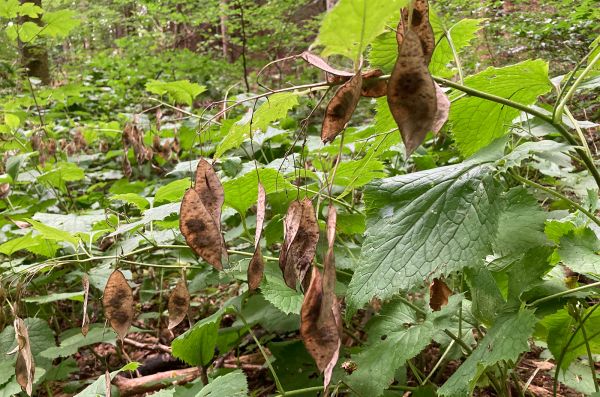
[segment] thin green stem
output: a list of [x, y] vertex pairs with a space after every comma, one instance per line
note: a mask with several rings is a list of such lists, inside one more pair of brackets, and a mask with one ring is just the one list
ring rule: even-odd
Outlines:
[[[600, 392], [600, 387], [597, 380], [596, 372], [594, 362], [595, 364], [592, 354], [590, 346], [589, 341], [585, 327], [581, 326], [581, 330], [585, 345], [587, 355], [592, 377], [596, 392]], [[578, 321], [581, 323], [581, 317], [578, 311], [575, 309], [575, 315]]]
[[596, 282], [579, 287], [575, 288], [549, 295], [539, 299], [527, 304], [528, 307], [534, 307], [544, 302], [557, 298], [575, 293], [579, 292], [596, 287], [600, 287], [600, 282]]

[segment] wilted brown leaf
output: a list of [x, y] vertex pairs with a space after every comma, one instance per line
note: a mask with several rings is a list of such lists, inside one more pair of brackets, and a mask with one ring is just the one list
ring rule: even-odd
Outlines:
[[121, 271], [115, 269], [110, 276], [103, 293], [103, 305], [106, 317], [121, 340], [125, 337], [133, 319], [134, 313], [134, 302], [132, 290]]
[[247, 276], [250, 291], [256, 290], [259, 286], [262, 280], [264, 271], [264, 259], [261, 252], [260, 243], [265, 218], [266, 208], [266, 193], [263, 186], [260, 182], [258, 186], [257, 211], [256, 218], [255, 245], [255, 250], [248, 267]]
[[328, 208], [327, 228], [326, 233], [327, 233], [328, 249], [325, 256], [323, 267], [323, 284], [322, 288], [323, 292], [322, 311], [328, 311], [333, 307], [335, 299], [336, 270], [335, 266], [334, 245], [336, 230], [337, 213], [335, 207], [330, 204]]
[[339, 88], [327, 106], [322, 126], [321, 138], [324, 143], [333, 141], [338, 134], [343, 130], [351, 118], [357, 105], [361, 95], [362, 85], [362, 74], [358, 73]]
[[407, 30], [395, 66], [388, 83], [388, 92], [387, 99], [390, 110], [400, 130], [406, 149], [406, 155], [409, 156], [423, 141], [427, 133], [432, 129], [437, 110], [437, 101], [434, 83], [423, 57], [423, 51], [417, 35], [411, 30]]
[[126, 151], [123, 156], [122, 165], [122, 171], [125, 177], [126, 176], [128, 179], [132, 174], [132, 169], [131, 164], [128, 158], [127, 153]]
[[181, 205], [180, 212], [180, 229], [188, 245], [197, 254], [218, 270], [223, 270], [223, 256], [224, 246], [223, 239], [217, 226], [214, 221], [214, 219], [204, 205], [195, 189], [188, 189], [184, 195]]
[[438, 133], [441, 129], [448, 119], [451, 104], [447, 96], [443, 90], [438, 84], [434, 82], [436, 92], [437, 106], [437, 110], [432, 129], [434, 133]]
[[89, 278], [87, 274], [82, 275], [82, 282], [84, 294], [83, 309], [81, 331], [84, 337], [86, 336], [89, 330], [89, 326], [90, 320], [87, 311], [89, 296], [89, 286], [90, 288]]
[[30, 396], [32, 395], [32, 390], [35, 371], [35, 366], [33, 356], [31, 350], [30, 341], [27, 328], [22, 318], [16, 317], [14, 321], [15, 336], [17, 344], [17, 358], [15, 366], [15, 373], [17, 381], [23, 390]]
[[318, 68], [323, 71], [336, 77], [352, 77], [355, 73], [340, 70], [333, 67], [328, 64], [325, 60], [318, 56], [307, 51], [306, 51], [299, 55], [304, 60], [310, 64]]
[[172, 329], [182, 322], [185, 318], [188, 312], [190, 303], [190, 295], [188, 291], [185, 279], [182, 278], [176, 285], [170, 295], [168, 303], [169, 322], [168, 329]]
[[301, 283], [306, 291], [309, 281], [305, 276], [311, 265], [314, 258], [319, 237], [319, 229], [313, 206], [309, 198], [306, 198], [301, 201], [292, 202], [289, 208], [284, 221], [285, 233], [284, 243], [280, 254], [279, 263], [281, 269], [286, 283], [290, 288], [295, 289], [297, 281]]
[[387, 79], [379, 79], [380, 76], [383, 76], [383, 71], [379, 69], [375, 69], [363, 73], [362, 78], [363, 79], [362, 83], [361, 96], [366, 97], [370, 97], [374, 98], [381, 97], [387, 95]]
[[322, 311], [322, 304], [323, 300], [322, 279], [320, 273], [316, 267], [313, 267], [311, 281], [305, 295], [301, 310], [301, 319], [300, 334], [307, 350], [312, 356], [321, 372], [325, 372], [325, 388], [329, 384], [331, 377], [331, 373], [337, 361], [341, 344], [341, 340], [339, 334], [338, 324], [332, 308]]
[[448, 304], [448, 300], [452, 293], [449, 287], [441, 280], [435, 277], [429, 287], [430, 293], [430, 306], [433, 311], [439, 311], [444, 306]]

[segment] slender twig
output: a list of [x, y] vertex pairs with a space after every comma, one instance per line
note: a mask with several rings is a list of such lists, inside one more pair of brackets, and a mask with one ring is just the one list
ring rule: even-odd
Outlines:
[[580, 287], [575, 288], [549, 295], [539, 299], [526, 305], [530, 307], [534, 307], [544, 302], [557, 298], [568, 295], [586, 290], [591, 288], [600, 287], [600, 282], [594, 282], [596, 283], [587, 284]]

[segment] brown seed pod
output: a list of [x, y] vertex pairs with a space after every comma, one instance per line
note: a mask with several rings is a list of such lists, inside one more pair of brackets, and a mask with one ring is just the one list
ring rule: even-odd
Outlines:
[[83, 309], [82, 320], [81, 331], [84, 337], [86, 336], [89, 330], [89, 326], [90, 320], [87, 311], [89, 296], [89, 290], [90, 284], [88, 275], [84, 274], [82, 277], [82, 282], [84, 294]]
[[306, 291], [310, 280], [305, 276], [310, 268], [315, 255], [319, 237], [319, 229], [313, 206], [309, 198], [306, 198], [299, 202], [293, 202], [288, 210], [284, 221], [285, 233], [284, 244], [280, 253], [279, 264], [282, 271], [285, 282], [290, 288], [295, 289], [298, 281]]
[[448, 299], [452, 294], [452, 290], [441, 280], [435, 277], [429, 287], [430, 295], [430, 308], [434, 311], [439, 311], [444, 306], [448, 304]]
[[388, 83], [387, 101], [391, 112], [400, 130], [406, 149], [407, 158], [423, 141], [427, 133], [432, 130], [437, 110], [437, 100], [434, 82], [424, 61], [422, 48], [416, 33], [408, 29], [404, 38], [395, 66]]
[[338, 324], [332, 308], [328, 310], [322, 310], [323, 293], [322, 288], [322, 278], [317, 268], [313, 266], [311, 281], [305, 295], [301, 310], [301, 317], [300, 334], [307, 350], [312, 356], [321, 372], [325, 372], [325, 387], [327, 387], [331, 377], [331, 373], [338, 359], [341, 342], [339, 334]]
[[[413, 0], [412, 20], [409, 29], [416, 33], [420, 41], [423, 52], [426, 65], [429, 65], [432, 57], [435, 46], [435, 38], [433, 30], [429, 20], [429, 9], [428, 0]], [[405, 9], [402, 13], [402, 19], [405, 25], [408, 26], [409, 18], [408, 10]], [[397, 33], [398, 44], [401, 45], [402, 41], [401, 42], [402, 33]]]
[[187, 315], [190, 303], [190, 295], [185, 280], [181, 279], [177, 284], [171, 293], [168, 303], [169, 322], [168, 329], [172, 329], [182, 322]]
[[14, 321], [15, 336], [17, 343], [17, 358], [15, 366], [15, 373], [17, 382], [26, 393], [31, 397], [35, 371], [35, 367], [33, 355], [32, 356], [30, 341], [27, 328], [22, 318], [16, 317]]
[[115, 269], [110, 276], [103, 293], [103, 305], [106, 317], [121, 340], [126, 336], [134, 316], [134, 300], [132, 290], [121, 271]]
[[10, 188], [10, 184], [8, 183], [0, 183], [0, 199], [4, 199], [9, 196], [11, 190]]
[[123, 173], [127, 178], [131, 177], [132, 173], [132, 170], [131, 163], [130, 163], [126, 152], [125, 152], [123, 157], [122, 164], [122, 169]]
[[450, 100], [442, 89], [438, 84], [434, 82], [436, 93], [437, 105], [437, 109], [436, 114], [432, 128], [433, 132], [437, 134], [441, 129], [448, 119], [451, 105]]
[[184, 195], [180, 209], [180, 229], [188, 245], [198, 255], [218, 270], [223, 270], [223, 252], [224, 250], [223, 239], [217, 226], [213, 218], [202, 202], [196, 190], [192, 189], [188, 189]]
[[377, 78], [384, 75], [383, 71], [379, 69], [376, 69], [363, 73], [363, 79], [361, 92], [361, 96], [366, 97], [370, 97], [375, 98], [385, 96], [387, 93], [387, 84], [388, 84], [386, 79], [381, 79]]
[[322, 288], [323, 292], [322, 311], [326, 311], [331, 310], [336, 299], [335, 293], [336, 275], [334, 246], [336, 231], [337, 212], [334, 206], [330, 204], [328, 208], [327, 228], [326, 233], [327, 233], [328, 249], [325, 256], [323, 266], [323, 284]]
[[207, 209], [219, 231], [221, 230], [221, 211], [224, 201], [224, 189], [212, 165], [202, 158], [198, 164], [196, 169], [195, 182], [194, 188], [205, 207]]
[[259, 182], [258, 187], [257, 212], [256, 217], [255, 250], [252, 258], [248, 266], [247, 277], [250, 291], [253, 291], [257, 289], [262, 281], [264, 270], [264, 261], [260, 247], [260, 243], [266, 210], [266, 193], [263, 185]]
[[342, 131], [351, 118], [357, 105], [361, 95], [362, 85], [362, 74], [358, 73], [339, 88], [327, 106], [322, 126], [321, 138], [324, 143], [333, 141], [338, 134]]
[[333, 67], [328, 64], [325, 60], [318, 56], [307, 51], [306, 51], [299, 55], [303, 60], [325, 72], [333, 78], [341, 78], [345, 77], [348, 78], [352, 77], [355, 73], [340, 70]]

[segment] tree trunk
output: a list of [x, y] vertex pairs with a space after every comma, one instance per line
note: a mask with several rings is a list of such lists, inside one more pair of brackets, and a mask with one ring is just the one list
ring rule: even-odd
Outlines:
[[[47, 49], [44, 45], [19, 42], [20, 53], [21, 57], [21, 64], [24, 69], [25, 67], [25, 72], [28, 77], [35, 77], [40, 79], [43, 84], [48, 85], [51, 81], [49, 67], [49, 61]], [[28, 22], [33, 22], [41, 26], [42, 25], [41, 16], [34, 18], [26, 16], [21, 18], [21, 23]], [[30, 2], [40, 7], [42, 6], [42, 0], [20, 0], [21, 4], [28, 2]]]

